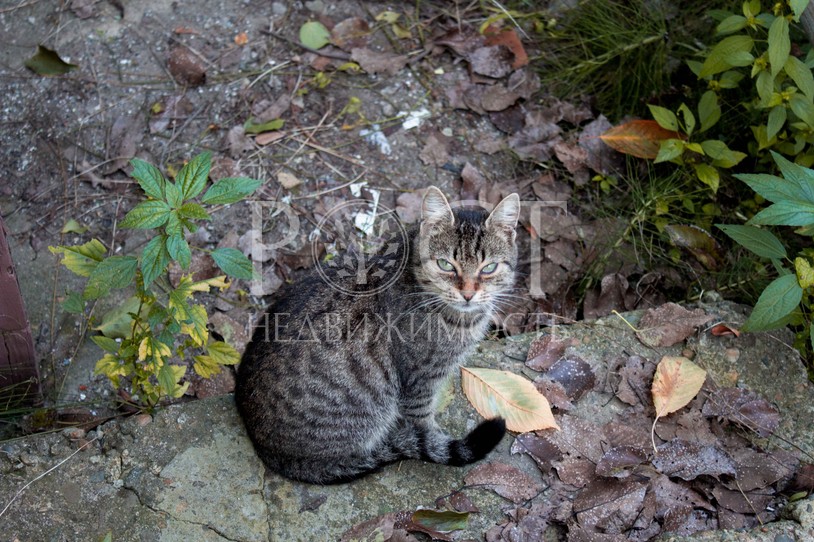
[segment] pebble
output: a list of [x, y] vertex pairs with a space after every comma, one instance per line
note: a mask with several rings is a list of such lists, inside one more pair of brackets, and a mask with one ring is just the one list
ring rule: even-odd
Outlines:
[[154, 420], [150, 414], [143, 413], [145, 414], [140, 414], [134, 417], [134, 421], [138, 427], [143, 427], [150, 424]]
[[37, 456], [27, 452], [20, 453], [20, 461], [27, 466], [34, 466], [39, 463], [39, 459]]
[[733, 363], [737, 361], [740, 357], [740, 353], [739, 349], [735, 348], [727, 348], [725, 351], [725, 357], [727, 361]]
[[77, 427], [69, 427], [62, 430], [62, 435], [71, 440], [78, 440], [83, 438], [86, 436], [86, 432], [84, 429]]

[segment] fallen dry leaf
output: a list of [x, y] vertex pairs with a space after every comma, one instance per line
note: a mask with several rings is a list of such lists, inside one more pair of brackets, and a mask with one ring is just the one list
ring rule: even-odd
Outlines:
[[680, 133], [662, 128], [655, 120], [635, 120], [614, 127], [599, 136], [602, 141], [619, 152], [641, 158], [653, 160], [657, 157], [661, 140], [682, 138]]
[[526, 366], [536, 371], [546, 371], [558, 360], [562, 357], [568, 345], [568, 341], [558, 339], [553, 335], [543, 335], [532, 342], [527, 353]]
[[490, 46], [503, 45], [513, 54], [513, 60], [511, 65], [512, 69], [516, 70], [528, 64], [529, 60], [528, 56], [517, 34], [513, 28], [501, 29], [495, 29], [491, 26], [484, 31], [485, 39], [485, 45]]
[[399, 72], [407, 63], [408, 57], [404, 55], [398, 55], [387, 53], [376, 52], [366, 48], [354, 48], [351, 52], [351, 59], [359, 64], [364, 71], [370, 74], [381, 73], [385, 73], [392, 76]]
[[715, 325], [710, 329], [710, 333], [715, 336], [723, 336], [732, 335], [736, 337], [740, 337], [740, 332], [739, 330], [728, 325], [723, 323], [720, 323]]
[[461, 375], [463, 391], [470, 402], [481, 415], [488, 419], [499, 417], [505, 418], [508, 430], [518, 432], [523, 432], [554, 428], [559, 429], [545, 397], [537, 391], [532, 382], [521, 376], [510, 372], [490, 369], [461, 367]]
[[[656, 415], [654, 420], [652, 433], [659, 418], [682, 408], [688, 404], [699, 392], [706, 378], [706, 371], [685, 357], [676, 357], [664, 356], [656, 368], [651, 390], [653, 402], [656, 409]], [[655, 440], [652, 446], [656, 449]]]
[[303, 183], [299, 178], [292, 174], [288, 172], [284, 171], [279, 171], [277, 177], [277, 179], [281, 186], [282, 186], [286, 189], [291, 189]]
[[703, 445], [678, 439], [673, 440], [658, 446], [657, 453], [652, 462], [654, 467], [661, 473], [671, 477], [676, 477], [686, 480], [693, 480], [702, 475], [712, 476], [717, 479], [723, 475], [735, 476], [737, 471], [734, 462], [720, 447], [712, 445]]
[[624, 445], [612, 448], [604, 454], [596, 466], [596, 474], [604, 477], [625, 478], [631, 475], [635, 467], [636, 467], [647, 461], [648, 457], [644, 449], [633, 446]]
[[488, 486], [499, 495], [515, 503], [520, 503], [531, 499], [538, 495], [544, 488], [541, 484], [516, 467], [504, 463], [495, 462], [480, 464], [466, 474], [464, 481], [467, 486]]
[[511, 73], [515, 55], [509, 48], [503, 45], [488, 46], [480, 47], [471, 52], [467, 57], [471, 68], [474, 73], [493, 78], [501, 78]]
[[738, 388], [722, 388], [712, 393], [703, 407], [702, 412], [704, 416], [724, 418], [732, 422], [737, 423], [765, 437], [770, 435], [778, 428], [780, 421], [780, 412], [765, 399], [756, 393], [749, 390]]
[[571, 401], [577, 401], [594, 387], [596, 380], [594, 372], [589, 364], [577, 356], [560, 359], [556, 362], [548, 369], [544, 375], [562, 386], [568, 397]]
[[713, 315], [708, 315], [701, 309], [688, 310], [674, 303], [666, 303], [658, 308], [646, 310], [639, 324], [639, 329], [636, 333], [637, 338], [644, 344], [653, 347], [665, 347], [674, 345], [684, 340], [694, 332], [696, 328], [713, 319]]
[[331, 42], [338, 47], [347, 51], [350, 51], [355, 48], [362, 48], [367, 46], [370, 38], [370, 27], [366, 21], [357, 17], [350, 17], [336, 24], [331, 31]]
[[512, 445], [511, 450], [511, 454], [526, 453], [537, 463], [541, 470], [546, 471], [550, 469], [552, 461], [558, 461], [562, 459], [562, 455], [559, 449], [548, 440], [539, 436], [532, 432], [518, 435]]

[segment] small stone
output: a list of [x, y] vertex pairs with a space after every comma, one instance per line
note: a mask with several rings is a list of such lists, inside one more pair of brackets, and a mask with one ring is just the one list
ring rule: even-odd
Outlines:
[[686, 358], [690, 360], [692, 360], [695, 356], [695, 352], [690, 349], [686, 348], [682, 350], [681, 355]]
[[77, 427], [67, 427], [62, 432], [63, 436], [71, 440], [78, 440], [83, 438], [86, 436], [86, 432], [84, 429]]
[[733, 363], [737, 361], [740, 357], [740, 353], [739, 349], [735, 348], [727, 348], [725, 351], [725, 357], [727, 361]]
[[140, 427], [144, 427], [150, 424], [153, 420], [152, 416], [148, 414], [139, 414], [134, 417], [134, 421], [136, 425]]
[[29, 466], [34, 466], [38, 464], [40, 460], [36, 455], [26, 452], [20, 453], [20, 460], [24, 465]]

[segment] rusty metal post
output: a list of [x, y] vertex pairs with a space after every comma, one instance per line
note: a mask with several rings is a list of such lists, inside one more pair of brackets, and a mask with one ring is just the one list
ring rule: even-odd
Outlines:
[[35, 355], [30, 327], [25, 310], [7, 239], [8, 232], [0, 215], [0, 413], [14, 407], [27, 406], [39, 403], [41, 399], [41, 391], [38, 362]]

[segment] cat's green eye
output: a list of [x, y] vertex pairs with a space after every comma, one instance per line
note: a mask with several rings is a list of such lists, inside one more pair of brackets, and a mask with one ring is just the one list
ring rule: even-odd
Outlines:
[[455, 270], [454, 266], [448, 261], [444, 259], [439, 259], [438, 258], [437, 263], [440, 269], [447, 272], [451, 272]]
[[494, 272], [497, 268], [498, 264], [497, 262], [493, 262], [483, 267], [480, 272], [482, 274], [490, 274]]

